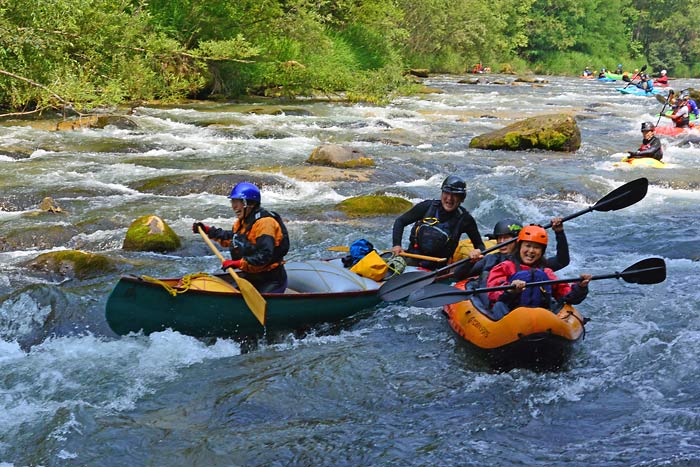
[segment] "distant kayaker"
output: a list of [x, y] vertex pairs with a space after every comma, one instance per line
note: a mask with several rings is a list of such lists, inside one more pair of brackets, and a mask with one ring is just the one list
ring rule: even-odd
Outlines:
[[[489, 273], [494, 266], [510, 258], [515, 250], [516, 242], [512, 242], [499, 249], [496, 253], [488, 254], [475, 263], [467, 262], [462, 264], [454, 269], [453, 278], [458, 281], [474, 276], [479, 276], [479, 287], [484, 286]], [[551, 220], [552, 228], [555, 233], [557, 248], [557, 255], [546, 259], [546, 265], [554, 271], [567, 267], [570, 261], [568, 243], [561, 217], [556, 217]], [[494, 239], [500, 244], [516, 238], [522, 228], [522, 223], [513, 219], [505, 218], [495, 224], [493, 234], [487, 234], [488, 239]]]
[[656, 126], [651, 122], [643, 122], [641, 126], [641, 131], [643, 136], [643, 140], [638, 150], [636, 151], [628, 151], [629, 158], [643, 158], [647, 157], [656, 159], [660, 161], [663, 156], [663, 152], [660, 139], [656, 137], [654, 131]]
[[622, 64], [618, 64], [617, 68], [615, 72], [617, 74], [623, 74], [623, 66]]
[[648, 74], [644, 73], [643, 72], [640, 76], [640, 82], [635, 84], [637, 87], [644, 90], [648, 93], [651, 93], [653, 90], [653, 82], [650, 78]]
[[[588, 274], [581, 274], [582, 281], [577, 283], [573, 287], [565, 283], [552, 284], [536, 287], [526, 287], [527, 282], [537, 282], [557, 279], [552, 269], [546, 266], [544, 256], [548, 241], [548, 236], [545, 228], [535, 225], [530, 225], [525, 227], [519, 232], [516, 244], [516, 254], [511, 258], [495, 266], [491, 271], [487, 280], [487, 287], [496, 287], [506, 285], [512, 285], [515, 289], [489, 292], [488, 297], [493, 306], [491, 314], [494, 319], [500, 319], [514, 309], [521, 306], [547, 308], [556, 310], [561, 303], [577, 304], [582, 302], [586, 297], [588, 292], [588, 285], [592, 276]], [[552, 303], [553, 299], [560, 303]]]
[[[441, 197], [437, 200], [427, 200], [420, 202], [397, 218], [393, 225], [392, 237], [393, 245], [392, 250], [395, 255], [399, 255], [404, 250], [401, 245], [405, 227], [412, 224], [407, 252], [429, 256], [448, 258], [452, 257], [456, 249], [462, 234], [466, 233], [475, 247], [469, 254], [472, 261], [477, 261], [482, 257], [481, 252], [485, 248], [475, 220], [469, 212], [461, 205], [466, 197], [466, 182], [461, 178], [451, 174], [443, 182], [441, 186]], [[411, 265], [417, 265], [432, 270], [436, 269], [439, 264], [431, 261], [416, 261], [409, 258], [407, 262]]]
[[592, 76], [593, 74], [589, 67], [585, 67], [582, 73], [582, 76], [587, 77]]
[[599, 79], [603, 78], [606, 78], [606, 68], [601, 68], [601, 70], [599, 74], [598, 73], [598, 77]]
[[667, 70], [663, 69], [660, 73], [660, 76], [656, 78], [655, 83], [661, 85], [668, 85], [668, 81]]
[[681, 128], [689, 128], [689, 108], [687, 104], [688, 94], [682, 93], [676, 98], [674, 110], [671, 115], [662, 114], [662, 116], [668, 118], [672, 119], [676, 127]]
[[206, 225], [200, 222], [194, 222], [192, 228], [194, 233], [198, 233], [198, 227], [201, 227], [208, 237], [229, 248], [232, 259], [223, 261], [222, 269], [227, 270], [231, 267], [241, 270], [240, 276], [249, 281], [261, 293], [283, 293], [287, 286], [287, 277], [283, 259], [289, 249], [289, 238], [286, 227], [278, 214], [261, 208], [261, 193], [256, 185], [242, 181], [233, 187], [229, 196], [232, 209], [236, 215], [231, 231]]

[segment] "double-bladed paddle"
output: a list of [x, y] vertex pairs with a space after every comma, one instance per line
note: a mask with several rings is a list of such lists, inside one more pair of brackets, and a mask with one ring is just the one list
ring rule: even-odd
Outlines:
[[[258, 290], [248, 281], [237, 274], [231, 266], [227, 270], [237, 284], [245, 302], [260, 324], [264, 326], [266, 317], [266, 302]], [[217, 256], [222, 263], [225, 259], [218, 249], [208, 237], [201, 227], [198, 228], [199, 233], [216, 256]]]
[[637, 77], [647, 69], [647, 65], [645, 64], [640, 70], [639, 72], [634, 75], [633, 76], [628, 83], [623, 89], [625, 89], [631, 85], [636, 77]]
[[[443, 262], [447, 261], [447, 258], [442, 258], [404, 252], [399, 253], [399, 257], [400, 256], [422, 260], [436, 262]], [[343, 252], [349, 252], [351, 247], [345, 246], [331, 246], [325, 249], [328, 251]], [[391, 250], [387, 250], [382, 253], [392, 252]]]
[[[470, 290], [463, 290], [444, 284], [436, 283], [414, 291], [409, 295], [408, 302], [411, 306], [427, 308], [442, 306], [459, 302], [475, 294], [513, 289], [512, 285], [481, 288]], [[666, 277], [666, 266], [663, 258], [647, 258], [632, 265], [621, 272], [617, 272], [592, 277], [590, 281], [614, 278], [621, 279], [629, 283], [644, 284], [656, 284], [664, 281]], [[583, 280], [581, 277], [532, 282], [526, 283], [525, 287], [531, 287], [561, 283], [579, 282]]]
[[[413, 291], [431, 284], [439, 274], [444, 272], [470, 260], [469, 258], [465, 258], [431, 272], [411, 272], [396, 276], [382, 285], [378, 292], [379, 298], [385, 301], [395, 301], [409, 296]], [[622, 209], [636, 203], [645, 197], [648, 189], [648, 180], [644, 178], [638, 178], [612, 191], [592, 206], [563, 218], [562, 222], [567, 221], [592, 211], [612, 211]], [[483, 251], [484, 255], [516, 241], [517, 237], [496, 245]], [[551, 222], [543, 227], [548, 229], [552, 226]]]

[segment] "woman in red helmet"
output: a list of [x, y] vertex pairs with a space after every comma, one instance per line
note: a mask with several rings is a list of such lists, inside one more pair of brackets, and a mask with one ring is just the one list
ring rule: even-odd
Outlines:
[[287, 277], [283, 259], [289, 249], [289, 238], [287, 230], [279, 215], [260, 206], [261, 200], [260, 190], [253, 183], [241, 182], [234, 186], [229, 196], [232, 209], [236, 215], [232, 230], [228, 230], [205, 225], [200, 222], [193, 223], [193, 232], [197, 233], [200, 226], [208, 237], [229, 248], [232, 259], [223, 261], [222, 269], [227, 270], [230, 266], [241, 270], [240, 276], [251, 282], [256, 289], [262, 293], [284, 293], [287, 285]]
[[519, 233], [516, 245], [516, 253], [513, 258], [502, 262], [494, 267], [489, 274], [487, 281], [487, 287], [496, 287], [510, 284], [515, 288], [504, 291], [495, 291], [488, 294], [489, 301], [493, 304], [491, 316], [495, 319], [500, 319], [513, 309], [522, 306], [551, 308], [551, 299], [572, 304], [577, 304], [584, 300], [588, 292], [588, 284], [592, 276], [588, 274], [581, 274], [583, 281], [576, 283], [573, 287], [565, 283], [553, 284], [537, 287], [525, 287], [528, 282], [536, 282], [557, 279], [552, 270], [546, 266], [544, 255], [547, 247], [548, 237], [546, 230], [539, 226], [532, 225], [524, 227]]

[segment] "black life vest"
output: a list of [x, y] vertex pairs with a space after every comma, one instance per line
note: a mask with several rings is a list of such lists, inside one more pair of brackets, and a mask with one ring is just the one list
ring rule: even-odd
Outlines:
[[458, 225], [463, 215], [466, 211], [463, 207], [459, 206], [449, 218], [442, 222], [439, 220], [438, 215], [441, 204], [440, 200], [434, 200], [427, 211], [424, 217], [415, 223], [412, 228], [409, 239], [410, 244], [409, 251], [431, 256], [442, 257], [451, 256], [453, 251], [450, 248], [451, 244], [456, 244], [454, 239]]
[[253, 221], [242, 231], [235, 232], [229, 248], [231, 253], [232, 258], [237, 259], [250, 254], [254, 246], [247, 237], [255, 222], [264, 217], [272, 217], [279, 224], [282, 234], [282, 238], [279, 245], [274, 247], [271, 263], [281, 262], [290, 249], [290, 241], [288, 231], [281, 217], [276, 212], [267, 210], [260, 208], [253, 213]]

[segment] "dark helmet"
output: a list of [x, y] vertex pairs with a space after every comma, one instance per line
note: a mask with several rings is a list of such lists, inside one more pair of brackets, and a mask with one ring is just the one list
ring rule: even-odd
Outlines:
[[522, 223], [514, 219], [507, 218], [497, 222], [494, 228], [493, 234], [486, 234], [486, 237], [490, 239], [496, 239], [498, 236], [507, 235], [517, 236], [522, 228]]
[[466, 185], [465, 181], [461, 178], [454, 175], [449, 175], [443, 182], [441, 186], [441, 191], [444, 192], [456, 194], [465, 197], [466, 195]]
[[650, 122], [646, 121], [648, 122], [643, 122], [641, 126], [641, 131], [643, 132], [652, 131], [655, 129], [655, 125], [651, 122]]
[[234, 186], [228, 198], [233, 199], [238, 199], [242, 200], [247, 204], [251, 201], [259, 205], [261, 201], [261, 196], [260, 191], [257, 186], [251, 183], [245, 182], [241, 182]]

